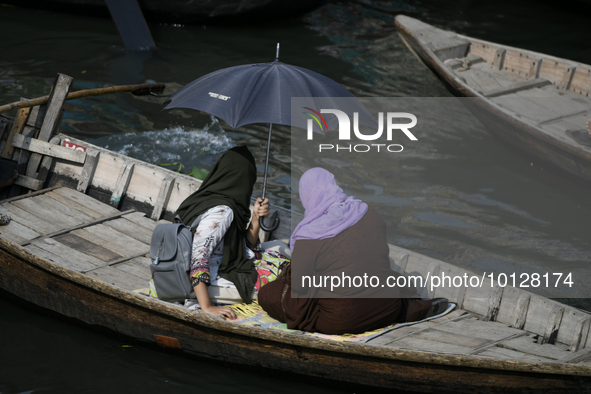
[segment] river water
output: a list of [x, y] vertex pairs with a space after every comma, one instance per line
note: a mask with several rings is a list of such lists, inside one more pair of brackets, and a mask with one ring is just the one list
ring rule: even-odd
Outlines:
[[[453, 1], [358, 1], [330, 3], [300, 18], [236, 26], [182, 26], [149, 24], [159, 50], [153, 54], [127, 54], [111, 20], [0, 6], [0, 96], [2, 104], [24, 97], [45, 96], [57, 72], [73, 76], [75, 89], [154, 81], [166, 83], [170, 92], [211, 71], [235, 65], [274, 60], [276, 42], [281, 42], [281, 61], [318, 71], [342, 84], [358, 97], [450, 97], [444, 86], [416, 60], [397, 37], [393, 19], [399, 12], [459, 33], [591, 64], [591, 27], [587, 14], [554, 2], [457, 0]], [[425, 142], [419, 154], [371, 163], [359, 161], [356, 173], [366, 174], [366, 182], [353, 182], [343, 173], [342, 185], [346, 191], [371, 203], [389, 219], [388, 236], [392, 243], [480, 272], [500, 267], [523, 272], [573, 269], [585, 273], [591, 260], [589, 188], [502, 144], [481, 127], [455, 127], [434, 122], [431, 130], [420, 135]], [[0, 299], [0, 393], [101, 393], [125, 388], [124, 392], [152, 393], [181, 392], [329, 392], [333, 390], [302, 381], [285, 383], [280, 376], [241, 371], [233, 368], [182, 359], [106, 337], [30, 312]], [[262, 175], [267, 127], [259, 124], [234, 130], [206, 114], [182, 110], [162, 111], [162, 98], [150, 98], [121, 94], [67, 102], [62, 132], [154, 164], [181, 163], [185, 173], [194, 167], [210, 168], [226, 148], [245, 143], [254, 152]], [[275, 128], [271, 148], [269, 196], [275, 205], [291, 207], [291, 153], [289, 128]], [[591, 311], [591, 303], [585, 299], [566, 299], [567, 303]]]

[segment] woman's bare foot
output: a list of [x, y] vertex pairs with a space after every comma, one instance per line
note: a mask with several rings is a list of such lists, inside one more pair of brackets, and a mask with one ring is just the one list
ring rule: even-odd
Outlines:
[[9, 178], [1, 180], [0, 181], [0, 188], [3, 187], [5, 187], [13, 184], [17, 178], [18, 178], [19, 174], [17, 170], [14, 170], [12, 174]]
[[587, 126], [587, 130], [590, 136], [591, 136], [591, 118], [589, 121], [588, 119]]

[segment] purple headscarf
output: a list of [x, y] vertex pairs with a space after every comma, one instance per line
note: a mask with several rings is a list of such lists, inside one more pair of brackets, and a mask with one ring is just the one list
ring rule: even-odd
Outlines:
[[368, 206], [360, 200], [347, 196], [337, 184], [332, 173], [322, 168], [317, 167], [306, 171], [302, 176], [299, 183], [299, 193], [305, 212], [304, 218], [297, 226], [290, 239], [290, 246], [293, 250], [296, 239], [322, 239], [334, 237], [360, 220], [368, 210]]

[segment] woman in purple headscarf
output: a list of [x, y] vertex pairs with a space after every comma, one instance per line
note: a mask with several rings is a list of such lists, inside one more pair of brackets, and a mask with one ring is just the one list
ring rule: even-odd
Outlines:
[[291, 265], [281, 278], [263, 287], [259, 293], [259, 304], [273, 317], [286, 323], [288, 328], [330, 334], [358, 333], [382, 327], [396, 322], [415, 321], [440, 312], [443, 303], [410, 298], [401, 294], [405, 289], [382, 287], [388, 276], [396, 275], [389, 266], [389, 249], [386, 238], [386, 224], [373, 208], [353, 197], [347, 196], [337, 184], [332, 174], [321, 168], [313, 168], [304, 173], [299, 184], [301, 201], [305, 210], [305, 216], [295, 229], [290, 240], [292, 251]]

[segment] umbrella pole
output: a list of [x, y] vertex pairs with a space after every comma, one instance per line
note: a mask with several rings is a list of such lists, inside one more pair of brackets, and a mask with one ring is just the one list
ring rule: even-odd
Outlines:
[[[270, 152], [271, 137], [272, 129], [272, 123], [270, 123], [269, 128], [267, 148], [265, 165], [264, 176], [262, 196], [262, 200], [264, 201], [266, 192], [267, 177], [268, 173], [268, 168]], [[278, 227], [280, 222], [279, 218], [275, 217], [275, 222], [268, 228], [264, 223], [264, 218], [260, 216], [259, 221], [260, 227], [265, 231], [270, 232], [276, 230]]]

